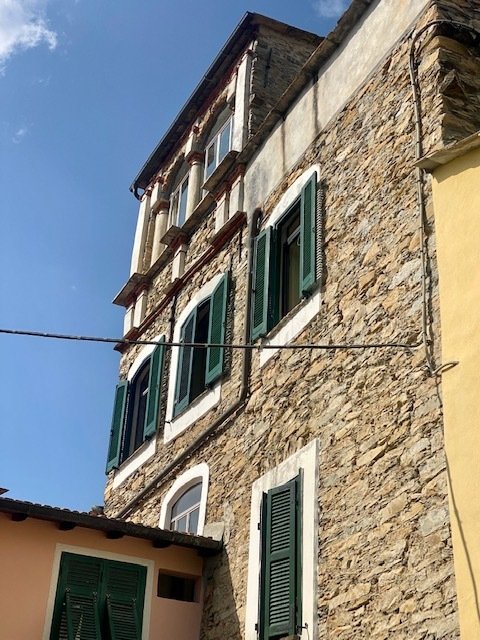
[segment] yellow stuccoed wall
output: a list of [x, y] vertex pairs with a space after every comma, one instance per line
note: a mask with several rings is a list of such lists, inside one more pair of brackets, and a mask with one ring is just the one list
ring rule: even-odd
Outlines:
[[445, 441], [450, 487], [450, 509], [461, 632], [461, 640], [478, 640], [480, 636], [480, 234], [480, 148], [452, 160], [433, 172], [433, 190], [438, 260], [443, 362], [460, 361], [457, 366], [445, 372], [442, 377], [442, 390], [444, 409]]

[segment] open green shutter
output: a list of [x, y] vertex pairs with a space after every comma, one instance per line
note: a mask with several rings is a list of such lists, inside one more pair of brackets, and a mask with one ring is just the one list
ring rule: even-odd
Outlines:
[[[228, 271], [223, 277], [215, 289], [211, 297], [211, 301], [208, 334], [208, 342], [212, 344], [224, 343], [225, 339], [225, 331], [227, 310], [228, 292]], [[224, 354], [224, 348], [218, 347], [208, 347], [207, 351], [205, 381], [206, 385], [211, 384], [221, 376], [223, 372]]]
[[[179, 356], [176, 383], [174, 415], [178, 415], [189, 403], [190, 399], [190, 395], [192, 368], [194, 350], [193, 347], [187, 347], [181, 346]], [[182, 326], [180, 336], [180, 342], [190, 343], [194, 342], [197, 308], [195, 308]]]
[[100, 624], [96, 594], [92, 595], [83, 595], [76, 593], [67, 591], [66, 596], [66, 618], [67, 640], [102, 640], [100, 628]]
[[128, 383], [125, 379], [117, 385], [116, 389], [109, 444], [106, 469], [107, 474], [113, 468], [117, 467], [119, 461], [125, 414], [128, 387]]
[[307, 294], [311, 289], [316, 279], [315, 275], [316, 263], [316, 173], [314, 173], [302, 190], [301, 199], [300, 247], [300, 290], [303, 295]]
[[258, 235], [255, 241], [253, 287], [251, 334], [252, 341], [261, 336], [266, 335], [269, 329], [269, 307], [270, 285], [270, 255], [272, 232], [272, 228], [269, 227]]
[[161, 389], [163, 373], [164, 357], [164, 337], [162, 336], [160, 340], [160, 344], [156, 347], [152, 354], [150, 364], [148, 392], [147, 405], [143, 434], [144, 440], [150, 437], [155, 433], [157, 428], [159, 408], [161, 399]]
[[262, 526], [263, 541], [261, 607], [261, 640], [283, 636], [294, 635], [299, 621], [300, 598], [299, 589], [300, 582], [299, 567], [299, 552], [300, 548], [299, 531], [299, 477], [268, 492]]
[[105, 561], [104, 578], [104, 586], [107, 604], [107, 610], [111, 636], [111, 640], [140, 640], [141, 636], [146, 577], [146, 568], [143, 566], [113, 561]]

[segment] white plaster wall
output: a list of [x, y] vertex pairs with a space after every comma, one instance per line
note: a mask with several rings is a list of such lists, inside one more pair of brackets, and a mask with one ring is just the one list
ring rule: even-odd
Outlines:
[[262, 204], [272, 190], [299, 159], [314, 139], [366, 80], [380, 62], [390, 51], [398, 40], [412, 25], [418, 16], [428, 6], [428, 0], [379, 0], [368, 10], [359, 23], [339, 49], [319, 72], [318, 80], [307, 87], [290, 109], [284, 121], [278, 124], [251, 162], [245, 176], [246, 211], [252, 211]]

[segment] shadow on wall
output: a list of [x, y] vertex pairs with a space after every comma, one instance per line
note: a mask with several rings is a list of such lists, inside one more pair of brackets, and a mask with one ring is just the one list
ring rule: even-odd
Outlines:
[[204, 603], [200, 639], [205, 640], [239, 640], [242, 636], [234, 596], [229, 562], [227, 554], [224, 550], [222, 553], [206, 560], [204, 574]]

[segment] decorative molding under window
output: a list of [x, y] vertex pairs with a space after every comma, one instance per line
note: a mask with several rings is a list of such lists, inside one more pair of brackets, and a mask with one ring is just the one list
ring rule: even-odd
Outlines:
[[306, 637], [310, 640], [317, 640], [318, 635], [316, 619], [317, 613], [318, 509], [317, 498], [318, 476], [318, 455], [319, 451], [318, 440], [315, 439], [275, 468], [254, 482], [252, 486], [249, 545], [247, 595], [245, 624], [245, 640], [258, 640], [258, 633], [255, 626], [258, 622], [261, 557], [261, 533], [258, 527], [260, 519], [263, 494], [275, 487], [281, 486], [296, 477], [302, 471], [303, 477], [301, 514], [302, 512], [302, 624], [307, 626]]

